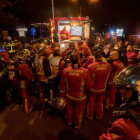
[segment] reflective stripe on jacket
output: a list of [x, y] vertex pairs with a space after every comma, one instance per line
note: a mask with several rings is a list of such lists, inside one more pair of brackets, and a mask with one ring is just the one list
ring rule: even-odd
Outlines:
[[60, 85], [60, 96], [64, 98], [65, 97], [67, 97], [67, 99], [77, 103], [85, 101], [86, 97], [86, 89], [89, 90], [93, 87], [93, 82], [88, 71], [88, 70], [85, 69], [80, 67], [81, 68], [75, 68], [69, 67], [65, 69], [62, 74]]
[[110, 64], [103, 62], [102, 61], [102, 60], [98, 61], [97, 61], [92, 64], [88, 66], [88, 69], [92, 78], [94, 84], [92, 89], [90, 90], [92, 94], [101, 94], [105, 93], [106, 89], [106, 87], [110, 74], [112, 69]]
[[48, 83], [48, 79], [46, 78], [45, 73], [43, 67], [43, 59], [46, 57], [42, 56], [41, 55], [40, 59], [35, 59], [35, 63], [37, 76], [39, 80], [40, 81], [46, 83]]

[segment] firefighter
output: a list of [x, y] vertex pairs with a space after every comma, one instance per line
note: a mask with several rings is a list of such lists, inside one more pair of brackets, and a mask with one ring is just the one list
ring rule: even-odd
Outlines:
[[17, 73], [13, 79], [13, 81], [14, 83], [19, 85], [21, 94], [22, 101], [22, 105], [24, 110], [26, 113], [30, 113], [32, 111], [32, 107], [30, 101], [30, 93], [28, 91], [28, 84], [29, 86], [31, 81], [32, 82], [34, 81], [34, 77], [32, 72], [29, 68], [28, 64], [25, 62], [24, 58], [24, 54], [20, 55], [15, 61], [16, 61]]
[[[78, 57], [76, 54], [72, 53], [70, 56], [70, 60], [72, 64], [72, 67], [69, 67], [64, 70], [62, 74], [60, 85], [60, 97], [62, 98], [66, 98], [66, 120], [69, 126], [70, 124], [71, 126], [73, 119], [73, 115], [74, 117], [74, 127], [77, 129], [81, 128], [82, 124], [85, 107], [86, 95], [86, 89], [89, 90], [93, 87], [93, 83], [89, 73], [88, 70], [85, 69], [81, 67], [80, 66], [78, 63]], [[66, 91], [68, 92], [66, 95]]]
[[5, 49], [4, 51], [4, 46], [2, 46], [2, 48], [0, 50], [0, 55], [4, 60], [6, 62], [10, 61], [10, 57], [9, 57], [8, 53], [6, 53]]
[[91, 90], [90, 89], [90, 93], [87, 98], [87, 119], [93, 119], [94, 111], [95, 110], [96, 110], [96, 114], [95, 115], [97, 119], [101, 119], [103, 114], [103, 103], [105, 98], [106, 86], [108, 79], [110, 75], [112, 69], [110, 65], [110, 64], [107, 63], [102, 61], [102, 52], [100, 51], [95, 51], [94, 55], [95, 59], [95, 62], [87, 67], [91, 76], [94, 84]]
[[[56, 44], [55, 43], [51, 43], [51, 47], [47, 47], [46, 50], [46, 55], [47, 59], [52, 53], [53, 55], [54, 49], [56, 46]], [[50, 43], [49, 40], [48, 42]], [[49, 44], [49, 46], [50, 46], [50, 45]]]
[[115, 44], [111, 43], [108, 45], [108, 49], [109, 49], [105, 57], [108, 58], [110, 57], [110, 54], [113, 49], [114, 51], [114, 45]]
[[52, 72], [54, 76], [54, 80], [55, 92], [57, 96], [58, 92], [58, 86], [60, 82], [60, 77], [58, 76], [60, 61], [61, 63], [61, 57], [59, 56], [60, 54], [60, 49], [57, 47], [55, 47], [53, 54], [50, 55], [48, 59], [51, 67]]
[[80, 60], [80, 55], [76, 47], [75, 48], [75, 43], [74, 42], [70, 42], [69, 44], [69, 48], [65, 49], [67, 50], [62, 51], [61, 55], [59, 55], [63, 58], [61, 59], [65, 59], [65, 58], [67, 51], [72, 50], [73, 53], [77, 54], [77, 55]]
[[81, 55], [85, 57], [83, 58], [87, 60], [90, 56], [92, 56], [90, 48], [83, 43], [79, 48], [78, 50]]
[[[64, 60], [62, 61], [61, 62], [59, 68], [59, 72], [58, 74], [61, 78], [63, 70], [68, 67], [71, 66], [70, 58], [70, 54], [74, 52], [72, 50], [68, 50], [66, 54], [66, 56]], [[82, 65], [82, 64], [80, 59], [78, 59], [78, 63], [81, 67]]]
[[53, 54], [50, 55], [48, 59], [52, 68], [52, 71], [55, 76], [57, 76], [59, 69], [59, 65], [61, 58], [59, 55], [60, 55], [60, 49], [57, 47], [55, 47]]
[[51, 70], [49, 62], [47, 58], [45, 56], [44, 58], [45, 51], [44, 47], [40, 47], [39, 53], [37, 58], [35, 58], [34, 64], [35, 62], [37, 76], [39, 83], [39, 87], [40, 99], [40, 103], [38, 107], [39, 110], [43, 110], [45, 109], [47, 104], [51, 104], [51, 100], [53, 95], [52, 86], [52, 82], [54, 77], [53, 76], [51, 72]]
[[128, 66], [130, 66], [136, 63], [137, 59], [137, 55], [134, 51], [133, 53], [133, 49], [132, 45], [128, 45], [127, 49], [127, 53], [126, 54], [128, 62]]
[[59, 73], [58, 73], [61, 78], [62, 74], [62, 73], [64, 69], [70, 66], [71, 66], [70, 58], [70, 54], [73, 52], [70, 50], [68, 51], [67, 51], [65, 59], [61, 61], [59, 68]]
[[61, 41], [66, 40], [70, 39], [69, 38], [69, 34], [67, 30], [66, 31], [66, 27], [65, 25], [61, 31], [60, 29], [60, 39]]
[[120, 73], [125, 67], [122, 61], [119, 60], [119, 56], [118, 51], [112, 51], [110, 54], [111, 63], [110, 63], [112, 67], [112, 70], [110, 78], [108, 84], [106, 94], [107, 98], [106, 96], [106, 103], [105, 108], [108, 109], [110, 105], [110, 107], [113, 107], [114, 106], [115, 100], [115, 96], [118, 90], [118, 86], [114, 85], [113, 82], [114, 78], [119, 74], [117, 73]]
[[140, 65], [134, 65], [126, 68], [119, 74], [115, 80], [115, 82], [118, 86], [119, 84], [120, 89], [119, 91], [122, 97], [122, 99], [125, 103], [124, 104], [120, 106], [119, 111], [114, 111], [113, 113], [114, 119], [111, 121], [110, 121], [106, 130], [106, 133], [101, 135], [99, 139], [100, 140], [136, 140], [140, 139], [140, 97], [140, 72], [139, 74], [140, 69]]
[[[90, 57], [89, 57], [85, 63], [84, 62], [83, 67], [87, 69], [88, 65], [89, 65], [95, 62], [95, 58], [96, 57], [92, 56]], [[102, 56], [102, 60], [103, 62], [107, 62], [106, 58]], [[99, 48], [95, 50], [97, 51], [101, 51], [101, 52], [103, 51]], [[94, 52], [95, 52], [94, 48], [93, 51]]]
[[30, 69], [31, 71], [32, 69], [32, 63], [30, 59], [30, 51], [27, 49], [23, 49], [20, 53], [20, 54], [28, 65]]

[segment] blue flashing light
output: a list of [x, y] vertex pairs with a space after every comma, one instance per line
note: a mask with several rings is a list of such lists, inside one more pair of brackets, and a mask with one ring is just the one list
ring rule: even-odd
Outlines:
[[115, 32], [111, 31], [111, 35], [115, 34], [113, 33]]

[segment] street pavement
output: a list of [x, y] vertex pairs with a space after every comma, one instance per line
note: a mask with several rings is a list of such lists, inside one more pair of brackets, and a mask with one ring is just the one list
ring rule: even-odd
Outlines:
[[[35, 111], [28, 114], [24, 113], [22, 109], [18, 104], [14, 103], [9, 106], [6, 106], [2, 112], [0, 114], [0, 140], [98, 140], [99, 136], [104, 132], [109, 120], [113, 119], [112, 114], [113, 110], [118, 110], [120, 103], [116, 102], [115, 106], [112, 109], [104, 110], [104, 114], [102, 119], [99, 121], [95, 119], [91, 120], [84, 119], [83, 127], [79, 130], [75, 130], [72, 126], [68, 126], [65, 122], [65, 118], [64, 120], [65, 115], [64, 111], [56, 113], [53, 109], [49, 108], [43, 111], [39, 111], [35, 110]], [[32, 99], [33, 104], [34, 104], [39, 100], [33, 96]]]
[[[118, 110], [120, 103], [118, 102], [117, 101], [114, 107], [107, 110], [104, 110], [103, 118], [100, 120], [96, 120], [95, 118], [92, 120], [88, 120], [84, 117], [83, 127], [79, 130], [75, 130], [72, 126], [68, 126], [65, 121], [65, 110], [56, 113], [53, 108], [47, 108], [47, 109], [43, 111], [39, 111], [35, 110], [35, 111], [29, 114], [26, 114], [18, 104], [14, 103], [9, 106], [6, 106], [0, 114], [0, 140], [98, 140], [99, 136], [104, 132], [109, 120], [113, 119], [113, 115], [112, 114], [114, 110]], [[32, 102], [34, 106], [38, 101], [38, 99], [33, 96], [32, 98]], [[104, 48], [105, 54], [108, 50], [108, 48], [106, 45]]]

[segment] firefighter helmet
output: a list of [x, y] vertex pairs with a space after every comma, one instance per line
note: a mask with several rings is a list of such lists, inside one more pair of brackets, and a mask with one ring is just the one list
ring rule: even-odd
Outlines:
[[135, 89], [140, 85], [140, 64], [136, 64], [138, 65], [133, 65], [126, 68], [119, 73], [115, 80], [115, 83], [120, 86], [128, 88]]
[[64, 98], [60, 98], [56, 97], [58, 98], [53, 98], [52, 101], [52, 106], [56, 107], [59, 111], [60, 110], [64, 108], [66, 104], [66, 100]]
[[94, 52], [98, 50], [103, 51], [103, 45], [97, 45], [95, 46], [94, 46], [93, 50]]
[[23, 49], [20, 54], [22, 57], [23, 58], [25, 59], [30, 56], [30, 51], [27, 49]]
[[46, 47], [44, 46], [38, 46], [38, 55], [40, 56], [45, 54]]

